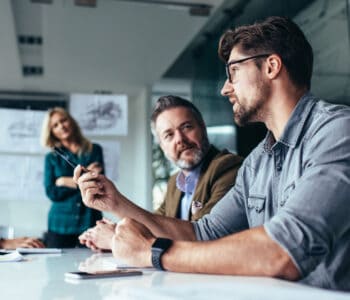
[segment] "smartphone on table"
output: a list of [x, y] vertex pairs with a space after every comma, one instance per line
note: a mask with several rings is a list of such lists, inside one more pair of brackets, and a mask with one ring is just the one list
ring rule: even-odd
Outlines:
[[65, 273], [65, 277], [67, 278], [76, 279], [85, 279], [104, 278], [119, 277], [132, 276], [143, 275], [142, 271], [135, 270], [131, 270], [121, 269], [123, 270], [103, 271], [99, 271], [91, 273], [79, 271], [73, 272], [69, 272]]

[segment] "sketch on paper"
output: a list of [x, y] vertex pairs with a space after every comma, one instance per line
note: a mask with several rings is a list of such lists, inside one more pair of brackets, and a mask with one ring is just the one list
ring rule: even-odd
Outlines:
[[121, 119], [122, 115], [122, 111], [119, 105], [115, 103], [111, 102], [107, 102], [99, 105], [94, 104], [90, 106], [86, 112], [86, 114], [82, 119], [81, 127], [88, 130], [101, 129], [106, 129], [110, 128], [115, 127], [116, 123]]
[[80, 94], [72, 94], [70, 102], [70, 111], [74, 118], [77, 120], [83, 131], [87, 135], [127, 135], [127, 95], [102, 95]]
[[11, 152], [17, 153], [21, 152], [32, 153], [44, 153], [48, 150], [42, 148], [40, 145], [40, 136], [42, 121], [46, 112], [42, 111], [22, 110], [14, 109], [0, 109], [0, 119], [2, 124], [0, 127], [0, 152]]
[[15, 138], [21, 138], [34, 137], [38, 136], [38, 129], [33, 122], [28, 122], [24, 120], [20, 120], [22, 121], [15, 122], [9, 125], [8, 129], [9, 135]]

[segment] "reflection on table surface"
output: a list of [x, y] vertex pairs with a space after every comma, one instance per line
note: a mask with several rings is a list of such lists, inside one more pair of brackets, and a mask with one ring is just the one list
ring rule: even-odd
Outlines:
[[39, 254], [27, 255], [23, 262], [0, 263], [1, 284], [0, 282], [1, 299], [33, 299], [37, 300], [60, 299], [82, 299], [86, 300], [93, 299], [225, 299], [267, 299], [271, 300], [278, 299], [308, 299], [327, 300], [350, 299], [350, 293], [335, 292], [314, 288], [299, 284], [271, 278], [188, 274], [157, 271], [153, 269], [142, 269], [144, 275], [132, 277], [111, 278], [80, 280], [66, 280], [63, 273], [80, 270], [84, 271], [109, 270], [118, 266], [125, 268], [125, 264], [114, 259], [111, 253], [93, 254], [89, 249], [67, 249], [61, 254]]

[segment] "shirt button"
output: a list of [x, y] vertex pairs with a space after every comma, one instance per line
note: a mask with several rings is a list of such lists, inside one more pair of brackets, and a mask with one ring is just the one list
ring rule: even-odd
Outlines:
[[81, 205], [81, 203], [77, 203], [77, 207], [80, 207]]

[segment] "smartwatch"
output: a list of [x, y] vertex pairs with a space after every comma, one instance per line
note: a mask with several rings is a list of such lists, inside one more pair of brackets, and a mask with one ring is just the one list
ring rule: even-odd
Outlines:
[[161, 258], [162, 256], [172, 244], [172, 240], [165, 238], [157, 238], [153, 244], [151, 249], [152, 253], [152, 266], [159, 270], [165, 270], [162, 265], [161, 262]]

